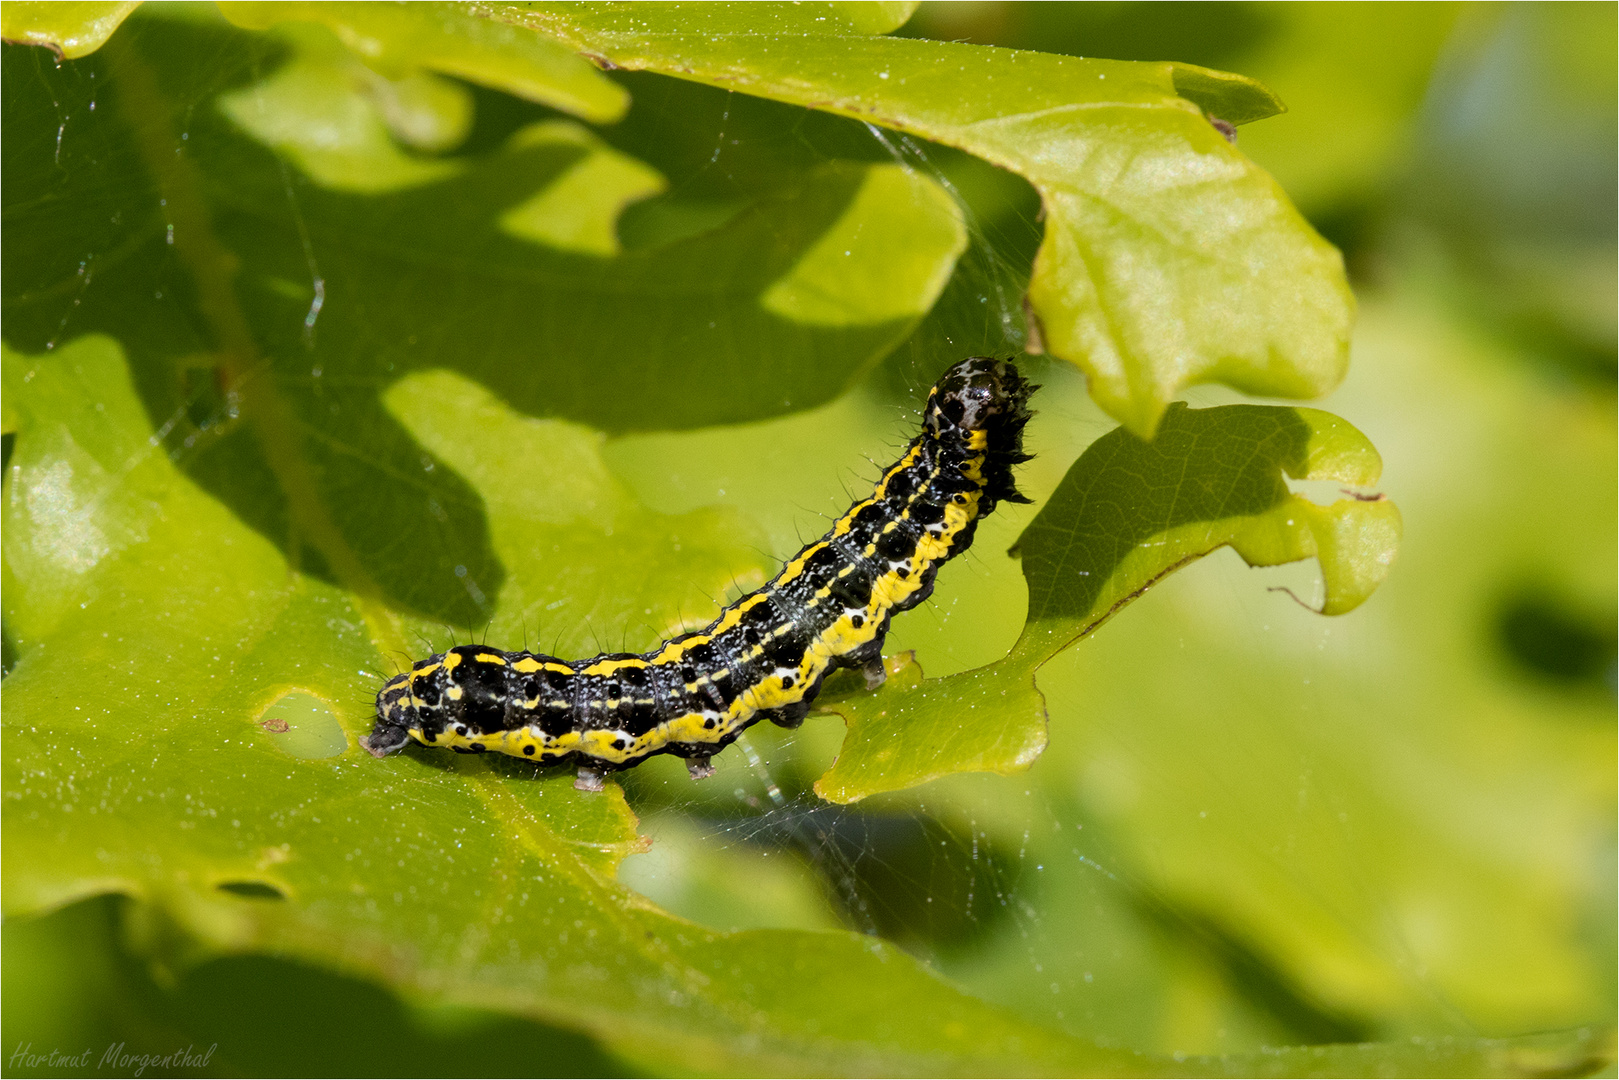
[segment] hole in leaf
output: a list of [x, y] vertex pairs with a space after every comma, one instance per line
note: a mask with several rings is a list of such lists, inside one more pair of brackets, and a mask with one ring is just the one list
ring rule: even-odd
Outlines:
[[216, 888], [220, 891], [247, 899], [283, 901], [287, 899], [286, 893], [279, 888], [264, 881], [228, 881], [217, 884]]
[[347, 737], [328, 703], [310, 692], [300, 690], [288, 693], [277, 700], [259, 716], [257, 722], [276, 745], [290, 756], [303, 760], [317, 760], [341, 754], [348, 746]]

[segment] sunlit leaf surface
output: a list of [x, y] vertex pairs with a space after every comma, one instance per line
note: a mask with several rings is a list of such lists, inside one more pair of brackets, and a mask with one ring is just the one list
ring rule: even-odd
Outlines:
[[35, 0], [8, 3], [0, 17], [0, 34], [8, 41], [48, 47], [65, 58], [75, 58], [89, 54], [99, 48], [138, 5], [141, 0], [113, 0], [109, 2], [39, 2]]
[[629, 96], [582, 57], [546, 38], [517, 31], [476, 17], [464, 5], [434, 2], [406, 5], [228, 2], [219, 5], [225, 16], [238, 25], [258, 30], [289, 21], [321, 24], [331, 28], [350, 50], [385, 75], [401, 76], [422, 69], [450, 74], [556, 108], [592, 122], [613, 122], [623, 117]]
[[1115, 63], [902, 39], [854, 36], [832, 23], [809, 34], [780, 8], [744, 6], [689, 14], [655, 5], [587, 8], [516, 3], [481, 6], [495, 17], [534, 27], [627, 68], [656, 71], [844, 115], [960, 148], [1028, 179], [1044, 198], [1047, 228], [1028, 289], [1048, 349], [1083, 368], [1102, 407], [1144, 437], [1150, 435], [1181, 386], [1217, 380], [1250, 392], [1292, 397], [1314, 397], [1335, 386], [1345, 370], [1351, 302], [1337, 253], [1304, 224], [1271, 179], [1228, 144], [1206, 115], [1241, 124], [1273, 114], [1281, 105], [1251, 80], [1179, 65]]

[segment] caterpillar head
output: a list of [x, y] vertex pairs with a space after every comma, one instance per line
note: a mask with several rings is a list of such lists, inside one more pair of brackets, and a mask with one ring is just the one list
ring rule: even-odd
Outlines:
[[991, 513], [999, 502], [1029, 502], [1017, 489], [1012, 469], [1030, 458], [1022, 449], [1023, 430], [1032, 415], [1026, 405], [1030, 396], [1038, 387], [1025, 379], [1012, 362], [988, 357], [970, 357], [949, 368], [931, 391], [923, 420], [928, 433], [940, 443], [981, 447], [984, 455], [980, 474], [983, 489], [978, 511], [981, 516]]
[[411, 724], [406, 712], [410, 707], [410, 673], [395, 675], [379, 691], [376, 702], [377, 718], [371, 735], [360, 739], [361, 746], [376, 757], [385, 757], [403, 748], [409, 741], [408, 731]]
[[1001, 429], [1017, 434], [1028, 420], [1027, 401], [1034, 388], [1010, 361], [984, 357], [971, 357], [954, 365], [943, 375], [930, 392], [924, 420], [929, 431], [937, 437], [951, 433]]

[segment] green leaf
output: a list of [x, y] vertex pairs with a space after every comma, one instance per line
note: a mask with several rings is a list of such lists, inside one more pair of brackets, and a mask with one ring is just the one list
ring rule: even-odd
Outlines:
[[504, 232], [557, 250], [604, 258], [619, 256], [622, 250], [617, 231], [620, 215], [628, 205], [664, 191], [667, 183], [659, 173], [633, 157], [614, 151], [578, 125], [560, 120], [531, 125], [513, 136], [518, 145], [569, 145], [583, 148], [585, 155], [543, 190], [503, 214], [500, 224]]
[[[1606, 633], [1614, 598], [1614, 492], [1612, 404], [1516, 373], [1508, 354], [1405, 294], [1367, 302], [1352, 384], [1334, 404], [1373, 431], [1389, 465], [1383, 482], [1406, 516], [1398, 566], [1373, 600], [1342, 619], [1322, 620], [1284, 598], [1251, 596], [1253, 572], [1227, 553], [1162, 583], [1123, 617], [1038, 672], [1051, 714], [1052, 743], [1031, 777], [1050, 798], [1067, 801], [1093, 844], [1085, 853], [1126, 882], [1126, 890], [1184, 913], [1176, 938], [1274, 969], [1338, 1039], [1445, 1031], [1458, 1010], [1473, 1030], [1496, 1033], [1570, 1026], [1608, 1015], [1613, 983], [1604, 936], [1614, 907], [1604, 853], [1612, 847], [1614, 731], [1611, 683], [1594, 670], [1580, 678], [1537, 673], [1507, 646], [1527, 589], [1538, 609]], [[1090, 909], [1067, 901], [1049, 915], [1043, 951], [1070, 956], [1095, 947], [1074, 926]], [[1262, 573], [1312, 599], [1310, 574], [1282, 570]], [[995, 1001], [1041, 1009], [1039, 993], [996, 994]], [[1068, 849], [1063, 834], [1033, 857], [1049, 862]], [[1223, 1028], [1225, 1016], [1190, 1021]]]
[[1337, 252], [1313, 233], [1270, 178], [1231, 147], [1206, 118], [1202, 107], [1223, 109], [1235, 123], [1273, 114], [1281, 105], [1253, 81], [1176, 64], [1118, 63], [825, 31], [803, 36], [797, 17], [770, 6], [715, 9], [692, 26], [688, 15], [660, 5], [590, 8], [538, 3], [481, 5], [480, 13], [532, 28], [630, 69], [657, 71], [877, 124], [962, 149], [1028, 179], [1045, 201], [1046, 231], [1028, 290], [1048, 350], [1085, 370], [1098, 404], [1143, 437], [1150, 437], [1171, 400], [1188, 384], [1217, 380], [1252, 394], [1315, 397], [1337, 385], [1345, 370], [1352, 303]]
[[1283, 477], [1369, 487], [1380, 477], [1381, 461], [1372, 445], [1345, 421], [1315, 410], [1250, 405], [1194, 410], [1172, 407], [1154, 441], [1145, 444], [1121, 428], [1095, 442], [1075, 464], [1017, 544], [1029, 588], [1028, 622], [1008, 658], [989, 666], [918, 684], [896, 680], [876, 694], [840, 704], [850, 730], [833, 768], [815, 786], [819, 795], [843, 804], [967, 769], [1009, 773], [1027, 768], [1047, 745], [1046, 708], [1033, 676], [1039, 667], [1098, 627], [1168, 574], [1226, 545], [1234, 548], [1250, 566], [1272, 566], [1314, 557], [1325, 580], [1324, 614], [1342, 614], [1359, 605], [1386, 577], [1400, 538], [1400, 515], [1382, 496], [1355, 497], [1321, 506], [1290, 491]]
[[[943, 961], [940, 969], [998, 1003], [1138, 1046], [1235, 1049], [1303, 1042], [1351, 1042], [1447, 1032], [1459, 1014], [1474, 1031], [1550, 1030], [1606, 1018], [1611, 998], [1613, 766], [1612, 665], [1614, 456], [1612, 403], [1525, 375], [1506, 351], [1408, 295], [1379, 295], [1366, 304], [1352, 382], [1332, 405], [1376, 438], [1387, 465], [1382, 483], [1406, 518], [1398, 565], [1374, 598], [1341, 619], [1324, 619], [1264, 585], [1289, 587], [1313, 605], [1321, 601], [1314, 562], [1258, 571], [1227, 550], [1161, 582], [1127, 612], [1037, 671], [1050, 716], [1050, 744], [1031, 770], [1007, 782], [993, 776], [946, 777], [913, 792], [870, 798], [860, 808], [947, 807], [1019, 855], [1002, 874], [1021, 873], [1016, 894], [1041, 913], [1005, 936], [1043, 965], [1042, 980], [1016, 949]], [[940, 585], [951, 628], [986, 620], [968, 593], [1021, 597], [1018, 564], [998, 556], [1016, 532], [981, 536], [984, 565]], [[896, 625], [932, 676], [954, 667], [928, 639]], [[1604, 655], [1604, 661], [1568, 662], [1521, 650], [1525, 641], [1560, 642], [1560, 657]], [[1338, 484], [1302, 484], [1314, 498], [1332, 497]], [[1231, 987], [1251, 987], [1244, 1007]]]
[[463, 5], [429, 2], [400, 5], [343, 4], [306, 2], [271, 3], [246, 1], [219, 4], [226, 18], [247, 29], [264, 29], [291, 20], [316, 22], [331, 28], [354, 53], [386, 75], [400, 77], [421, 69], [444, 73], [546, 105], [596, 123], [610, 123], [622, 118], [628, 106], [628, 95], [585, 60], [546, 39], [474, 17]]
[[[389, 387], [383, 402], [423, 448], [469, 481], [489, 515], [494, 554], [508, 572], [498, 595], [490, 597], [491, 619], [483, 633], [503, 642], [545, 633], [548, 648], [566, 655], [585, 655], [601, 646], [592, 639], [592, 627], [616, 627], [630, 646], [643, 649], [679, 632], [705, 624], [714, 599], [733, 587], [761, 585], [770, 567], [748, 522], [734, 511], [712, 507], [672, 517], [642, 510], [610, 473], [601, 457], [602, 434], [572, 423], [524, 418], [477, 385], [449, 371], [412, 374]], [[571, 632], [548, 632], [551, 626], [575, 626]]]
[[0, 35], [7, 41], [48, 47], [64, 58], [76, 58], [95, 52], [139, 5], [141, 0], [115, 0], [111, 2], [42, 2], [38, 0], [16, 0], [6, 4], [0, 15]]
[[[719, 227], [660, 246], [619, 252], [612, 226], [624, 204], [663, 182], [642, 162], [554, 119], [519, 124], [482, 154], [424, 160], [392, 145], [374, 86], [333, 55], [319, 28], [276, 41], [208, 24], [150, 19], [85, 62], [106, 66], [105, 107], [90, 113], [86, 84], [13, 66], [19, 164], [8, 172], [8, 189], [25, 209], [8, 224], [9, 339], [39, 351], [63, 333], [106, 330], [131, 349], [148, 412], [176, 419], [169, 442], [185, 445], [186, 469], [267, 535], [286, 543], [289, 521], [307, 533], [292, 556], [339, 583], [440, 621], [479, 623], [505, 572], [489, 546], [486, 517], [461, 480], [434, 463], [380, 404], [377, 389], [413, 371], [453, 367], [528, 414], [563, 417], [611, 431], [695, 427], [777, 415], [827, 402], [910, 333], [938, 298], [966, 241], [961, 211], [936, 182], [890, 164], [829, 160], [768, 191]], [[183, 55], [211, 51], [236, 76], [219, 99], [192, 100]], [[94, 154], [99, 172], [58, 171], [53, 99], [86, 110], [62, 154]], [[263, 149], [266, 141], [310, 174], [306, 181]], [[144, 303], [154, 318], [130, 324], [126, 312]], [[208, 299], [196, 316], [186, 305], [199, 285]], [[115, 212], [88, 211], [113, 190]], [[80, 264], [84, 250], [119, 254]], [[271, 381], [248, 378], [267, 360]], [[246, 473], [277, 482], [239, 484]], [[87, 271], [95, 288], [76, 292]]]
[[1415, 136], [1410, 127], [1429, 91], [1435, 64], [1455, 36], [1464, 8], [1437, 4], [1385, 10], [1375, 5], [1332, 11], [1292, 5], [1267, 12], [1274, 20], [1270, 34], [1260, 35], [1232, 61], [1238, 69], [1262, 79], [1289, 102], [1289, 114], [1242, 133], [1243, 151], [1274, 175], [1292, 199], [1313, 220], [1341, 226], [1347, 216], [1363, 213], [1387, 190], [1396, 172], [1410, 167], [1404, 159]]
[[836, 0], [830, 6], [847, 21], [849, 28], [857, 33], [876, 34], [888, 33], [899, 28], [908, 20], [919, 5], [920, 0]]
[[1254, 79], [1184, 63], [1175, 63], [1173, 67], [1173, 85], [1177, 94], [1196, 104], [1208, 115], [1238, 126], [1275, 116], [1287, 110], [1280, 98]]
[[1187, 1074], [1253, 1077], [1308, 1076], [1503, 1076], [1594, 1075], [1612, 1064], [1612, 1032], [1594, 1027], [1511, 1039], [1445, 1038], [1415, 1038], [1404, 1042], [1283, 1048], [1254, 1054], [1240, 1054], [1194, 1062]]
[[[809, 1064], [818, 1071], [880, 1072], [1140, 1070], [1131, 1057], [1022, 1024], [940, 982], [893, 947], [845, 933], [709, 932], [668, 918], [611, 880], [617, 860], [640, 846], [621, 794], [582, 795], [565, 775], [536, 776], [526, 764], [428, 755], [374, 762], [356, 747], [383, 660], [366, 634], [365, 615], [332, 588], [290, 571], [278, 553], [182, 476], [154, 444], [115, 344], [89, 337], [47, 359], [5, 355], [5, 392], [22, 416], [9, 490], [27, 494], [6, 508], [7, 623], [25, 629], [6, 689], [5, 901], [9, 913], [37, 911], [110, 889], [143, 898], [213, 949], [299, 955], [469, 1004], [491, 1004], [589, 1030], [634, 1059], [650, 1044], [696, 1067], [735, 1072]], [[507, 494], [494, 516], [519, 518], [511, 542], [544, 548], [569, 535], [612, 536], [616, 525], [640, 536], [603, 473], [590, 465], [591, 440], [562, 424], [516, 418], [463, 385], [422, 375], [397, 391], [390, 404], [414, 422], [456, 431], [474, 479]], [[533, 451], [563, 462], [575, 499], [519, 487], [500, 455], [531, 461]], [[284, 725], [315, 721], [341, 731], [342, 752], [326, 757], [289, 745]], [[761, 998], [747, 991], [785, 969], [796, 975]], [[906, 1011], [871, 1008], [871, 988]], [[573, 506], [561, 522], [544, 507]], [[457, 413], [479, 411], [470, 428]]]
[[323, 188], [371, 195], [413, 187], [454, 176], [462, 170], [453, 161], [420, 157], [399, 144], [404, 131], [428, 131], [431, 144], [454, 146], [465, 137], [471, 107], [464, 89], [438, 79], [437, 85], [450, 92], [445, 100], [418, 102], [394, 123], [394, 111], [385, 106], [402, 102], [408, 88], [433, 85], [422, 72], [403, 80], [388, 80], [353, 59], [349, 52], [318, 32], [299, 35], [297, 54], [265, 80], [220, 96], [216, 107], [237, 126], [282, 155]]
[[[562, 779], [511, 764], [426, 754], [376, 763], [355, 752], [380, 675], [463, 634], [578, 653], [642, 643], [697, 621], [812, 534], [911, 430], [916, 395], [955, 354], [1012, 348], [1035, 200], [1021, 179], [935, 146], [918, 176], [850, 120], [640, 72], [607, 76], [635, 97], [623, 122], [601, 131], [410, 63], [371, 69], [315, 23], [254, 35], [153, 5], [95, 55], [57, 67], [42, 50], [6, 49], [6, 331], [33, 379], [4, 387], [7, 439], [5, 893], [13, 916], [92, 892], [134, 892], [119, 936], [196, 998], [245, 999], [246, 974], [270, 952], [383, 984], [352, 1045], [386, 1039], [474, 1056], [484, 1031], [510, 1055], [537, 1016], [650, 1071], [1577, 1072], [1611, 1057], [1599, 1032], [1499, 1043], [1437, 1033], [1547, 1030], [1610, 1014], [1611, 886], [1590, 868], [1611, 850], [1611, 690], [1518, 683], [1490, 667], [1499, 563], [1553, 569], [1509, 593], [1512, 620], [1611, 606], [1612, 428], [1516, 385], [1469, 431], [1437, 424], [1500, 359], [1475, 355], [1413, 383], [1454, 351], [1403, 337], [1368, 381], [1418, 415], [1399, 425], [1360, 394], [1336, 406], [1390, 449], [1390, 482], [1426, 551], [1348, 620], [1317, 620], [1223, 554], [1163, 583], [1125, 619], [1038, 670], [1053, 743], [1029, 774], [953, 776], [846, 808], [814, 804], [808, 791], [842, 734], [830, 718], [750, 734], [704, 786], [655, 761], [623, 778], [639, 831], [615, 796], [586, 803]], [[938, 676], [1005, 656], [1026, 620], [1017, 566], [1002, 555], [1041, 505], [1003, 508], [889, 641]], [[1042, 504], [1086, 442], [1112, 425], [1085, 403], [1076, 370], [1032, 359], [1042, 389], [1023, 484]], [[1102, 610], [1054, 546], [1033, 650], [1059, 647]], [[1312, 506], [1312, 528], [1243, 536], [1260, 555], [1330, 553], [1332, 514]], [[92, 906], [7, 926], [7, 1029], [25, 992], [82, 969], [46, 957], [29, 980], [13, 975], [14, 935]], [[1175, 93], [1223, 117], [1249, 84], [1175, 71]], [[1357, 476], [1372, 459], [1328, 417], [1300, 410], [1309, 446], [1346, 446]], [[834, 922], [875, 929], [981, 1000], [965, 997], [886, 943], [801, 930]], [[701, 7], [688, 20], [761, 19], [773, 9]], [[1196, 1057], [1099, 1055], [1100, 1040]], [[808, 23], [841, 9], [798, 5], [770, 16]], [[1223, 1058], [1213, 1050], [1365, 1041]], [[1270, 578], [1310, 599], [1311, 567]], [[896, 662], [890, 692], [933, 684]], [[839, 33], [886, 29], [861, 7]], [[1366, 591], [1368, 575], [1344, 572], [1340, 601]], [[939, 1017], [898, 1032], [883, 1016]], [[190, 966], [218, 950], [255, 954]], [[918, 843], [885, 847], [896, 825]]]

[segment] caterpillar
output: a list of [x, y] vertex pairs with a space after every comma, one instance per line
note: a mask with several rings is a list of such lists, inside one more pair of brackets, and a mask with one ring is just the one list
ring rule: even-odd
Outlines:
[[377, 695], [375, 727], [360, 744], [381, 759], [411, 742], [472, 753], [497, 751], [547, 764], [575, 758], [577, 788], [601, 791], [605, 775], [664, 752], [683, 758], [694, 780], [713, 775], [710, 758], [762, 719], [790, 728], [800, 725], [828, 674], [838, 668], [860, 668], [873, 689], [883, 681], [882, 648], [892, 617], [928, 599], [940, 565], [969, 548], [978, 522], [1001, 502], [1029, 502], [1015, 487], [1012, 467], [1030, 459], [1021, 447], [1029, 397], [1035, 389], [1008, 360], [973, 356], [952, 366], [929, 391], [919, 433], [880, 478], [871, 496], [852, 505], [823, 537], [804, 547], [767, 584], [735, 601], [704, 629], [676, 637], [643, 654], [609, 653], [578, 661], [466, 644], [429, 657], [387, 681]]

